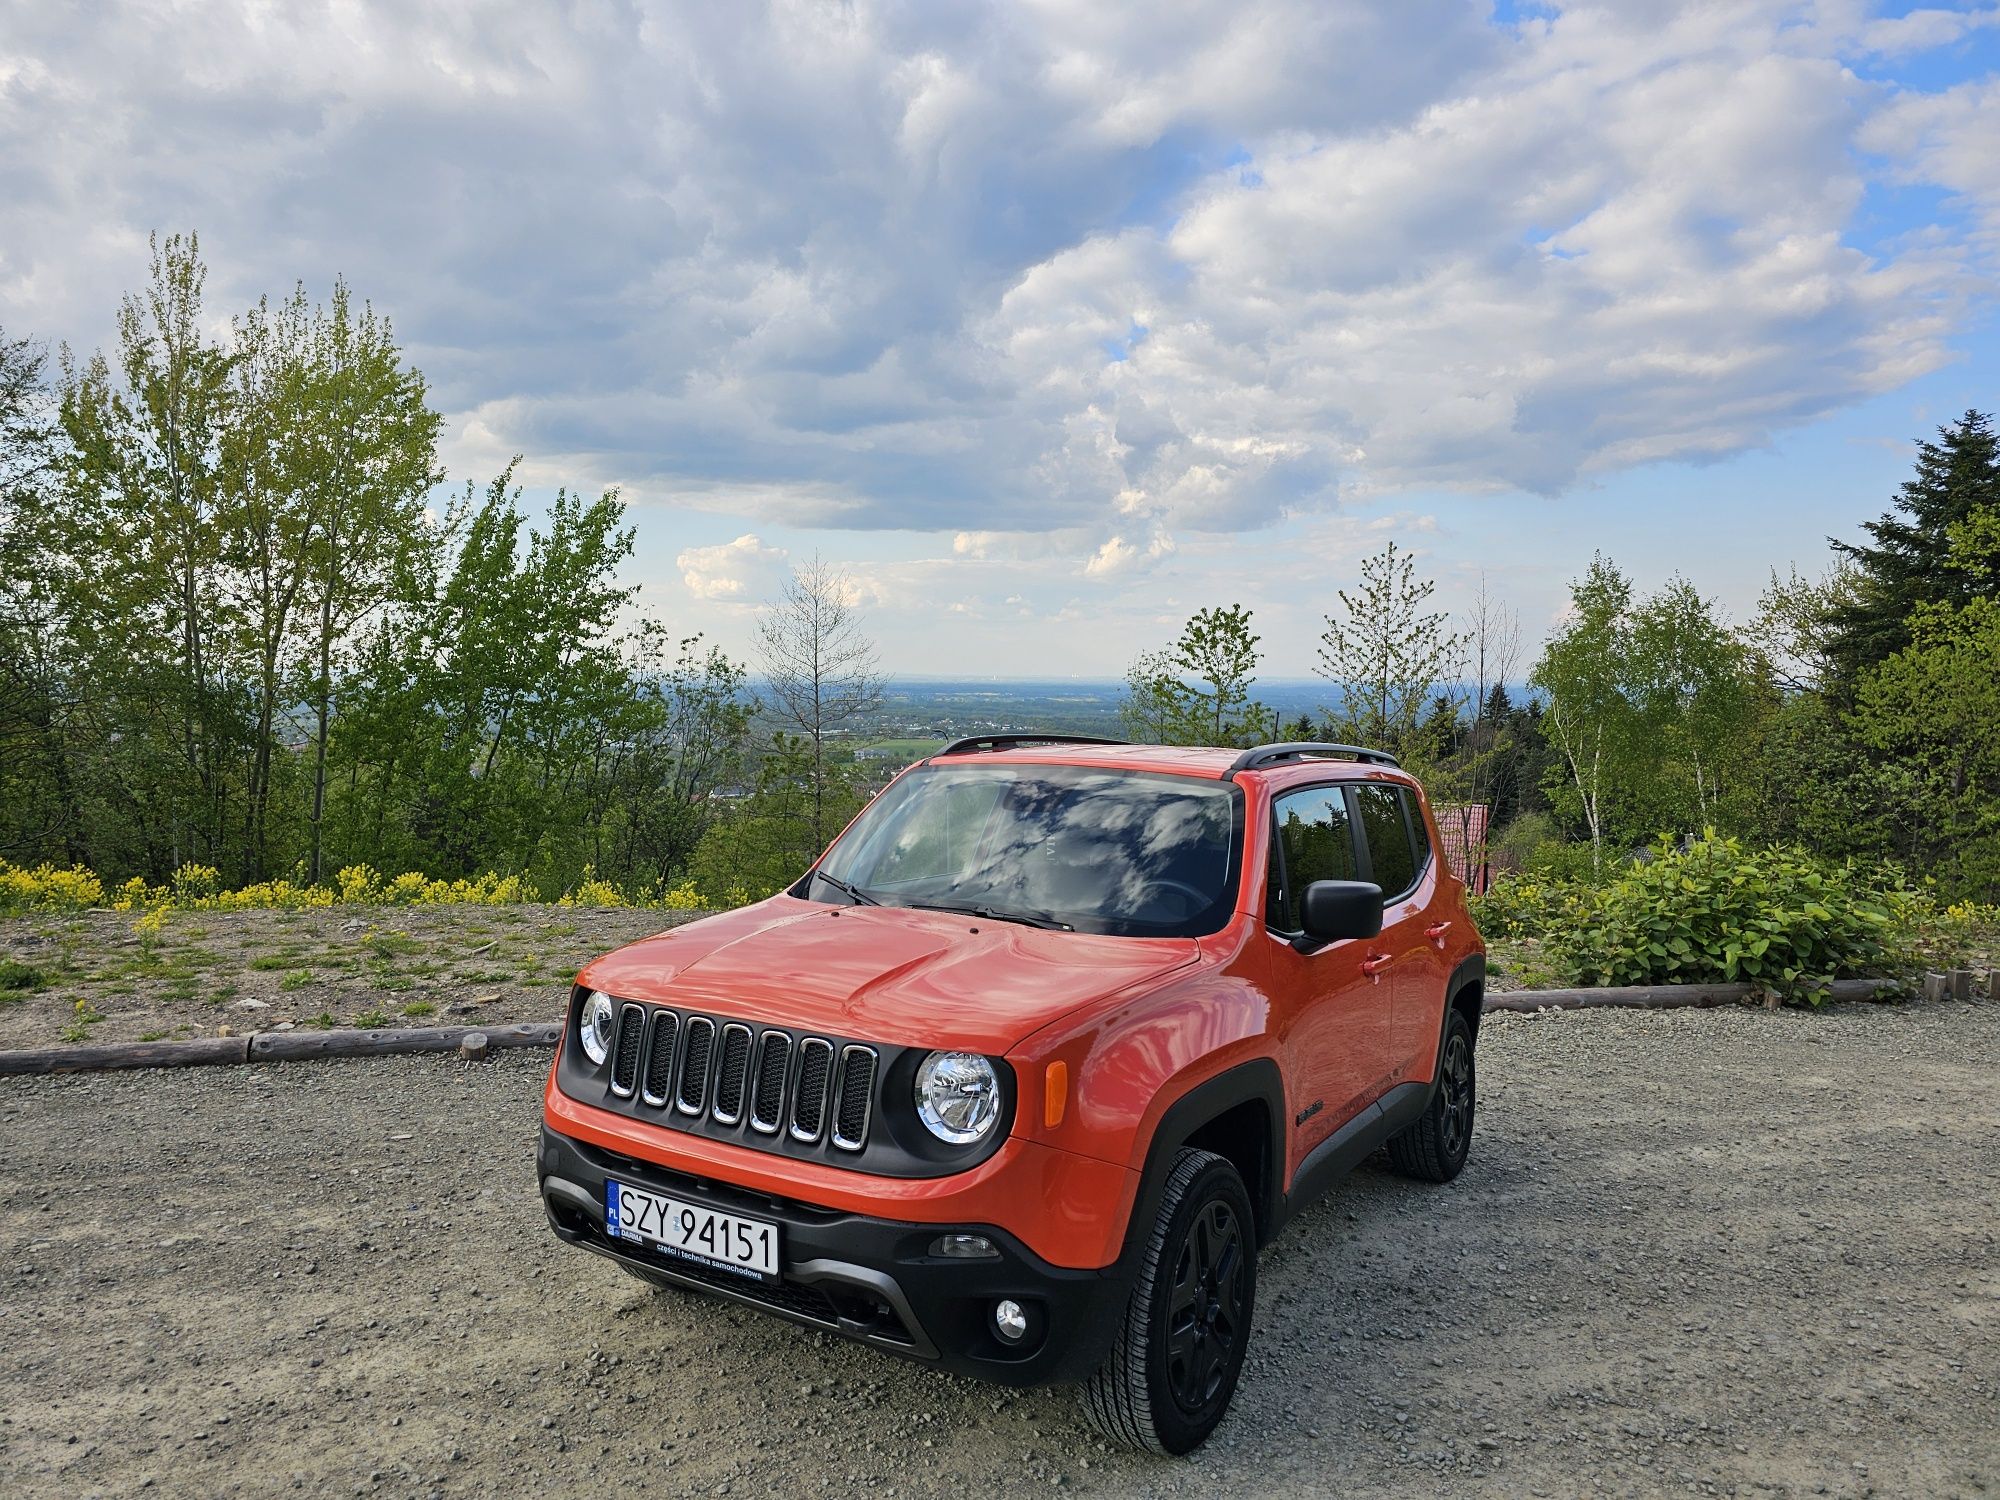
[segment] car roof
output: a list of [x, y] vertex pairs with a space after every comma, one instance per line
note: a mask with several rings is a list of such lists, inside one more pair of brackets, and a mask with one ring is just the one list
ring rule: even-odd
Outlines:
[[[1218, 747], [1184, 747], [1137, 744], [1068, 744], [1014, 746], [929, 757], [928, 765], [1053, 764], [1135, 772], [1150, 772], [1223, 780], [1243, 751]], [[1290, 760], [1261, 769], [1237, 774], [1289, 781], [1299, 778], [1290, 773], [1302, 772], [1321, 780], [1329, 774], [1403, 780], [1407, 778], [1379, 765], [1332, 757]]]

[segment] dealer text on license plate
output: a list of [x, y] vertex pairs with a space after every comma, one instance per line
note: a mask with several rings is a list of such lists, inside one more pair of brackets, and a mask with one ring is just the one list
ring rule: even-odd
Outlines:
[[652, 1245], [672, 1257], [687, 1259], [762, 1278], [775, 1279], [778, 1274], [778, 1226], [770, 1222], [741, 1217], [612, 1180], [606, 1183], [606, 1229], [610, 1237]]

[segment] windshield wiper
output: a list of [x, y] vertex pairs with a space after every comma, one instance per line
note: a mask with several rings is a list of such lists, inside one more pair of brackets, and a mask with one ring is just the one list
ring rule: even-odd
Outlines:
[[984, 918], [990, 920], [1015, 923], [1050, 930], [1075, 931], [1071, 924], [1044, 913], [1006, 911], [985, 905], [938, 903], [913, 901], [902, 903], [908, 908]]
[[880, 906], [879, 900], [849, 883], [815, 868], [813, 873], [816, 878], [832, 886], [837, 890], [846, 895], [856, 904]]

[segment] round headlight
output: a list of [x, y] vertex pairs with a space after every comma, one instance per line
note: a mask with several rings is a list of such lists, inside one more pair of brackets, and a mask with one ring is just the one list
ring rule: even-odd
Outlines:
[[594, 1066], [602, 1066], [609, 1054], [615, 1019], [615, 1007], [611, 997], [600, 991], [594, 991], [585, 1000], [579, 1018], [579, 1040], [586, 1055]]
[[989, 1134], [1001, 1111], [999, 1080], [992, 1063], [982, 1055], [959, 1052], [931, 1053], [918, 1068], [914, 1092], [919, 1117], [932, 1134], [952, 1145], [968, 1145]]

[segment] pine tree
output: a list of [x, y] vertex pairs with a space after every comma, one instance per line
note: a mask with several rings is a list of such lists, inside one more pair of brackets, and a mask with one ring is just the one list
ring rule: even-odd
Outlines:
[[1936, 602], [1956, 609], [1994, 592], [1996, 575], [1951, 565], [1952, 528], [1963, 527], [1982, 513], [2000, 511], [2000, 439], [1989, 415], [1969, 409], [1956, 424], [1939, 428], [1939, 442], [1919, 440], [1915, 474], [1901, 486], [1890, 511], [1864, 525], [1874, 544], [1830, 540], [1836, 551], [1851, 559], [1856, 569], [1854, 597], [1835, 606], [1829, 651], [1843, 696], [1849, 695], [1858, 676], [1911, 644], [1909, 621], [1919, 605]]

